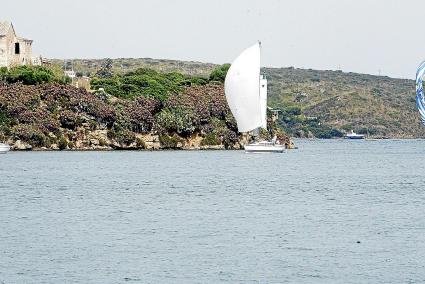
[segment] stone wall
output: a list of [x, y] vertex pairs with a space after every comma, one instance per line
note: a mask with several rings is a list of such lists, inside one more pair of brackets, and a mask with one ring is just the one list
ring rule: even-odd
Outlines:
[[3, 67], [8, 66], [7, 46], [7, 44], [6, 46], [7, 40], [5, 36], [0, 36], [0, 67]]
[[[6, 35], [0, 37], [0, 67], [7, 67], [23, 65], [32, 64], [32, 40], [30, 40], [18, 37], [15, 32], [13, 27], [11, 26]], [[16, 44], [20, 45], [17, 49]]]

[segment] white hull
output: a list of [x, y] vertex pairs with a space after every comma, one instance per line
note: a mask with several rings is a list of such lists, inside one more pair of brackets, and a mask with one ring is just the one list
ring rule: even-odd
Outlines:
[[357, 134], [353, 133], [355, 134], [347, 134], [346, 137], [348, 139], [364, 139], [365, 137], [365, 136], [361, 134]]
[[365, 137], [366, 136], [362, 134], [358, 134], [353, 131], [352, 131], [346, 135], [346, 138], [349, 139], [364, 139]]
[[9, 145], [0, 143], [0, 154], [3, 154], [9, 151], [10, 150], [10, 146]]
[[285, 151], [285, 147], [286, 146], [277, 144], [269, 143], [254, 143], [256, 144], [251, 144], [245, 145], [245, 152], [248, 153], [282, 153]]

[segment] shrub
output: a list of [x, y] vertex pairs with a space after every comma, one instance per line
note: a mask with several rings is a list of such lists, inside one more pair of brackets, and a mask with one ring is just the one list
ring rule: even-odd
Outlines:
[[313, 135], [317, 138], [324, 139], [328, 139], [336, 137], [343, 137], [344, 135], [341, 131], [331, 128], [327, 126], [322, 126], [320, 127], [310, 127], [306, 128], [307, 131], [311, 131]]
[[297, 106], [289, 106], [283, 109], [283, 115], [285, 115], [296, 116], [301, 115], [301, 108]]
[[96, 73], [96, 76], [100, 78], [111, 78], [113, 75], [112, 69], [113, 65], [113, 63], [112, 59], [108, 58], [102, 62], [101, 67]]
[[99, 139], [99, 145], [102, 146], [102, 147], [107, 145], [107, 143], [104, 139], [100, 138], [102, 139]]
[[58, 146], [60, 150], [64, 150], [67, 149], [68, 145], [68, 142], [65, 137], [61, 136], [59, 139], [58, 144]]
[[164, 135], [160, 135], [159, 138], [160, 143], [163, 148], [166, 149], [177, 149], [179, 143], [183, 143], [183, 140], [177, 136], [176, 135], [172, 136]]
[[201, 77], [193, 77], [188, 80], [191, 82], [191, 85], [196, 85], [203, 86], [207, 84], [208, 83], [208, 79]]
[[60, 122], [62, 127], [65, 128], [69, 129], [74, 130], [76, 127], [81, 126], [81, 121], [78, 115], [68, 110], [65, 110], [61, 112], [60, 117]]
[[75, 146], [74, 142], [70, 141], [69, 143], [68, 141], [68, 146], [70, 149], [74, 149], [75, 147]]
[[201, 142], [202, 147], [203, 146], [212, 145], [220, 145], [221, 143], [220, 139], [217, 137], [215, 133], [208, 133]]
[[115, 133], [115, 138], [117, 142], [124, 145], [128, 145], [132, 144], [135, 140], [136, 138], [134, 133], [128, 130], [122, 130], [120, 131]]
[[139, 137], [137, 137], [136, 140], [136, 144], [137, 148], [144, 149], [146, 149], [146, 144], [144, 140]]
[[7, 80], [6, 79], [7, 73], [8, 75], [8, 71], [7, 67], [0, 67], [0, 82], [3, 81]]
[[31, 144], [32, 146], [37, 147], [50, 147], [51, 143], [50, 144], [50, 139], [41, 131], [34, 126], [23, 124], [22, 124], [15, 126], [12, 130], [12, 135], [16, 137], [15, 138], [26, 142]]
[[10, 121], [10, 118], [5, 111], [3, 111], [0, 107], [0, 127], [9, 125]]
[[195, 132], [196, 128], [196, 123], [193, 122], [196, 121], [196, 114], [189, 109], [183, 109], [165, 109], [158, 114], [157, 119], [157, 127], [160, 132], [166, 132], [171, 133], [175, 132], [184, 136], [189, 136]]
[[18, 66], [12, 68], [4, 75], [2, 75], [8, 83], [21, 82], [26, 85], [33, 85], [52, 82], [56, 79], [54, 76], [53, 72], [44, 67], [38, 66]]
[[118, 75], [107, 77], [103, 76], [103, 77], [94, 78], [91, 82], [92, 89], [104, 88], [106, 92], [120, 98], [132, 99], [141, 96], [154, 98], [163, 102], [167, 99], [169, 95], [181, 91], [182, 87], [191, 85], [190, 77], [176, 72], [166, 73], [161, 73], [151, 69], [145, 68], [140, 68], [132, 72], [127, 73], [123, 75]]
[[209, 77], [209, 80], [212, 81], [224, 82], [228, 71], [231, 65], [229, 64], [224, 64], [214, 69], [211, 73]]

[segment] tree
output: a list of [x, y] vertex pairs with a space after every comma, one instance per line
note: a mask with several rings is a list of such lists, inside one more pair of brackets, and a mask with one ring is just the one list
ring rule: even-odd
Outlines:
[[214, 69], [211, 73], [209, 77], [209, 80], [212, 81], [224, 82], [228, 71], [231, 65], [229, 64], [224, 64]]
[[56, 79], [52, 71], [40, 66], [18, 66], [12, 68], [4, 75], [5, 79], [8, 83], [12, 83], [21, 82], [26, 85], [34, 85], [38, 84], [51, 82]]
[[96, 76], [100, 78], [109, 78], [113, 77], [113, 70], [112, 72], [113, 63], [112, 59], [108, 58], [102, 62], [101, 67], [96, 73]]

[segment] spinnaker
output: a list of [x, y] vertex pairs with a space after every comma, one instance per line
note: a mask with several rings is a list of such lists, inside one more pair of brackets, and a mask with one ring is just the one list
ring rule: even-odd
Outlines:
[[425, 125], [425, 100], [423, 88], [423, 77], [425, 73], [425, 61], [420, 64], [420, 65], [417, 70], [416, 77], [416, 104], [418, 109], [421, 116], [422, 123]]

